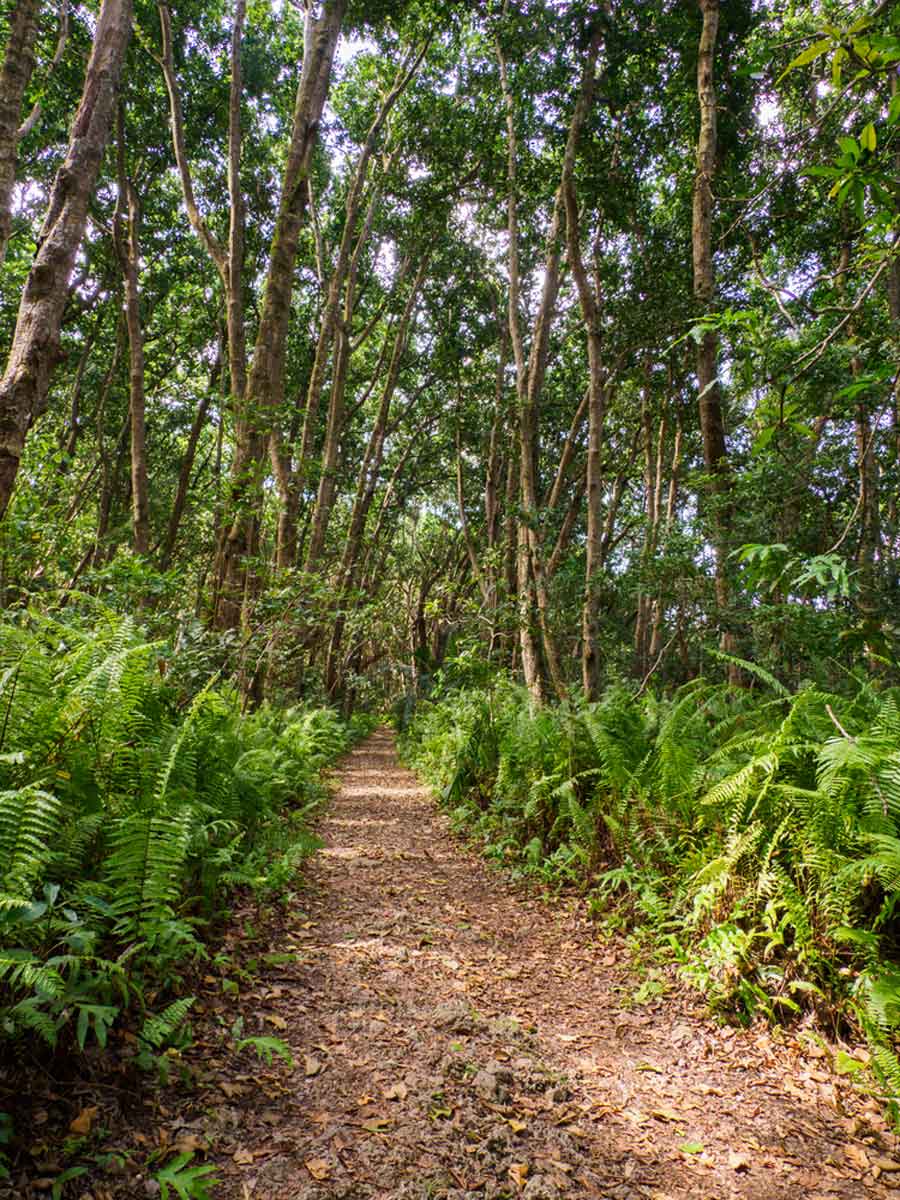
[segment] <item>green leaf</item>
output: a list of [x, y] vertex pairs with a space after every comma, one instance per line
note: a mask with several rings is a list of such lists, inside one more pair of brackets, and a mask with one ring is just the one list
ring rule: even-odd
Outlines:
[[873, 124], [869, 122], [862, 131], [859, 137], [860, 145], [867, 151], [874, 152], [877, 146], [877, 135]]
[[807, 65], [820, 57], [831, 49], [834, 43], [831, 37], [820, 39], [808, 47], [792, 60], [779, 78], [778, 83], [791, 71], [799, 67]]
[[211, 1164], [191, 1167], [187, 1165], [193, 1157], [193, 1153], [184, 1153], [178, 1155], [168, 1164], [155, 1174], [155, 1179], [159, 1183], [161, 1200], [169, 1200], [173, 1190], [179, 1200], [210, 1200], [209, 1187], [220, 1183], [214, 1174], [216, 1168]]
[[251, 1047], [257, 1052], [258, 1056], [271, 1066], [273, 1062], [273, 1055], [278, 1054], [292, 1069], [294, 1062], [293, 1057], [288, 1045], [279, 1038], [268, 1036], [257, 1036], [242, 1039], [235, 1044], [238, 1051]]
[[838, 1050], [834, 1063], [834, 1068], [836, 1073], [843, 1076], [856, 1074], [866, 1069], [866, 1064], [860, 1060], [853, 1057], [842, 1050]]
[[87, 1174], [88, 1170], [87, 1166], [77, 1166], [68, 1168], [55, 1178], [51, 1190], [51, 1200], [62, 1200], [64, 1185], [68, 1182]]

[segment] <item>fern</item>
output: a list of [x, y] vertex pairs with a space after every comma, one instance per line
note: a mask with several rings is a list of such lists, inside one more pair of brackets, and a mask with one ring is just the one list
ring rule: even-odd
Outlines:
[[16, 791], [0, 792], [0, 874], [6, 888], [26, 893], [41, 875], [59, 826], [60, 803], [55, 796], [35, 786], [27, 786]]
[[158, 1051], [182, 1028], [195, 1001], [195, 997], [182, 997], [169, 1005], [160, 1013], [146, 1016], [138, 1035], [141, 1041]]

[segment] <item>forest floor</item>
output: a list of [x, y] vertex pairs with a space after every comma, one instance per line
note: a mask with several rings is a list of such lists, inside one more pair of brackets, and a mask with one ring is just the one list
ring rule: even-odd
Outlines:
[[[57, 1088], [43, 1110], [65, 1102], [73, 1128], [102, 1130], [106, 1147], [118, 1143], [125, 1174], [89, 1175], [62, 1193], [77, 1200], [158, 1196], [159, 1182], [130, 1164], [180, 1151], [217, 1164], [216, 1200], [331, 1200], [376, 1197], [449, 1200], [702, 1197], [706, 1200], [886, 1196], [900, 1191], [900, 1149], [875, 1104], [831, 1071], [829, 1049], [803, 1033], [722, 1027], [705, 1014], [701, 999], [669, 976], [663, 986], [643, 987], [623, 942], [601, 938], [580, 904], [529, 896], [461, 844], [414, 776], [398, 764], [391, 735], [382, 730], [355, 750], [338, 773], [338, 788], [320, 830], [326, 846], [309, 864], [297, 908], [260, 922], [251, 909], [237, 915], [222, 944], [239, 982], [223, 978], [221, 965], [205, 977], [194, 1023], [195, 1043], [185, 1054], [195, 1085], [134, 1098], [131, 1112], [114, 1091]], [[240, 1015], [244, 1036], [270, 1034], [290, 1044], [295, 1066], [228, 1050], [224, 1030]], [[53, 1171], [44, 1175], [8, 1195], [47, 1195]]]

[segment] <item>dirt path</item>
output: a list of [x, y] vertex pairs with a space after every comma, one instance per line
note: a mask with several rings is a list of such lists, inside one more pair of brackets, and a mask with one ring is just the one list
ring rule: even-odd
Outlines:
[[382, 1197], [489, 1197], [746, 1198], [882, 1196], [900, 1188], [900, 1165], [875, 1108], [843, 1090], [824, 1059], [804, 1056], [796, 1039], [719, 1028], [687, 997], [670, 994], [647, 1006], [629, 1003], [638, 983], [580, 917], [543, 902], [522, 899], [476, 857], [461, 849], [413, 776], [398, 765], [390, 736], [382, 731], [356, 750], [340, 773], [341, 785], [322, 829], [327, 848], [315, 858], [296, 921], [269, 950], [290, 960], [262, 975], [249, 1005], [248, 1032], [272, 1032], [290, 1042], [297, 1063], [293, 1072], [264, 1069], [238, 1077], [227, 1103], [191, 1125], [213, 1135], [225, 1182], [216, 1197], [267, 1200]]

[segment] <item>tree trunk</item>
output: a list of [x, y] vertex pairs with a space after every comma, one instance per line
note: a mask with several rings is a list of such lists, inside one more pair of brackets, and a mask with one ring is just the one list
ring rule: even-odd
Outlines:
[[600, 602], [598, 588], [602, 539], [601, 519], [602, 497], [601, 442], [606, 410], [606, 392], [602, 351], [601, 313], [598, 290], [591, 286], [581, 253], [579, 215], [575, 190], [574, 171], [579, 135], [593, 99], [595, 69], [601, 39], [599, 31], [594, 31], [585, 59], [575, 112], [572, 119], [563, 168], [563, 187], [566, 215], [568, 261], [576, 284], [586, 336], [589, 377], [587, 483], [587, 515], [585, 580], [582, 613], [582, 686], [587, 700], [594, 701], [599, 697], [601, 673], [598, 633]]
[[248, 557], [253, 553], [262, 502], [263, 458], [283, 396], [286, 340], [290, 318], [296, 251], [307, 205], [309, 168], [331, 77], [331, 70], [347, 0], [325, 0], [320, 16], [314, 17], [311, 5], [306, 14], [303, 63], [294, 109], [292, 130], [272, 244], [253, 359], [243, 402], [239, 405], [227, 509], [217, 564], [217, 601], [214, 622], [220, 628], [238, 627], [244, 607]]
[[[143, 330], [141, 325], [139, 273], [140, 266], [139, 229], [140, 214], [136, 190], [126, 173], [124, 134], [124, 111], [119, 107], [117, 168], [118, 196], [113, 222], [113, 238], [124, 281], [126, 325], [129, 343], [129, 394], [133, 549], [137, 555], [147, 556], [150, 548], [149, 491], [146, 451], [145, 395]], [[127, 205], [127, 236], [123, 228], [123, 214]]]
[[[395, 104], [416, 73], [428, 43], [417, 53], [407, 55], [390, 90], [369, 129], [351, 180], [345, 207], [344, 225], [320, 323], [319, 337], [309, 384], [300, 456], [298, 490], [306, 472], [325, 379], [329, 363], [333, 356], [331, 394], [319, 489], [312, 520], [305, 570], [313, 569], [323, 550], [335, 492], [335, 472], [344, 416], [346, 380], [351, 352], [350, 333], [356, 300], [356, 285], [362, 252], [369, 238], [380, 195], [380, 187], [376, 187], [358, 238], [355, 233], [370, 162], [377, 147], [381, 132]], [[290, 514], [293, 499], [289, 493], [282, 496], [283, 508]], [[339, 314], [342, 292], [344, 296], [342, 321]]]
[[109, 134], [123, 60], [131, 32], [131, 0], [105, 0], [96, 24], [92, 50], [86, 71], [81, 101], [72, 127], [67, 154], [52, 187], [49, 206], [38, 240], [38, 246], [21, 299], [15, 332], [7, 366], [0, 384], [0, 519], [5, 514], [11, 498], [28, 429], [44, 413], [52, 372], [60, 356], [60, 326], [70, 278], [86, 224], [88, 202], [94, 188]]
[[246, 4], [244, 0], [234, 0], [229, 56], [229, 122], [227, 160], [227, 185], [229, 197], [229, 232], [227, 248], [212, 233], [197, 205], [185, 144], [184, 123], [179, 89], [175, 74], [171, 19], [167, 4], [158, 4], [162, 39], [162, 54], [160, 61], [168, 94], [173, 148], [189, 222], [220, 276], [225, 298], [232, 400], [238, 405], [244, 397], [247, 376], [245, 324], [242, 281], [244, 258], [244, 203], [240, 180], [242, 64], [241, 53]]
[[19, 139], [19, 126], [24, 95], [30, 81], [35, 62], [35, 47], [39, 24], [40, 0], [16, 0], [11, 16], [9, 35], [0, 72], [0, 267], [3, 263], [12, 226], [12, 198], [15, 182], [17, 146]]
[[160, 555], [160, 567], [164, 572], [170, 566], [186, 504], [196, 452], [214, 391], [219, 383], [222, 372], [222, 340], [220, 335], [217, 357], [210, 371], [208, 387], [197, 407], [180, 467], [179, 476], [166, 533], [162, 545]]
[[[694, 295], [700, 317], [711, 311], [715, 286], [712, 231], [714, 197], [712, 189], [717, 157], [717, 101], [714, 78], [715, 55], [719, 21], [719, 0], [698, 0], [703, 21], [698, 53], [697, 92], [700, 120], [693, 197], [692, 237]], [[721, 648], [728, 653], [734, 650], [733, 634], [722, 623], [728, 621], [729, 587], [727, 564], [731, 534], [730, 479], [718, 371], [718, 333], [713, 329], [702, 334], [697, 347], [697, 371], [699, 394], [699, 416], [705, 468], [710, 480], [710, 493], [714, 506], [712, 517], [715, 560], [715, 593], [721, 632]], [[729, 680], [739, 682], [739, 672], [732, 665], [729, 669]]]

